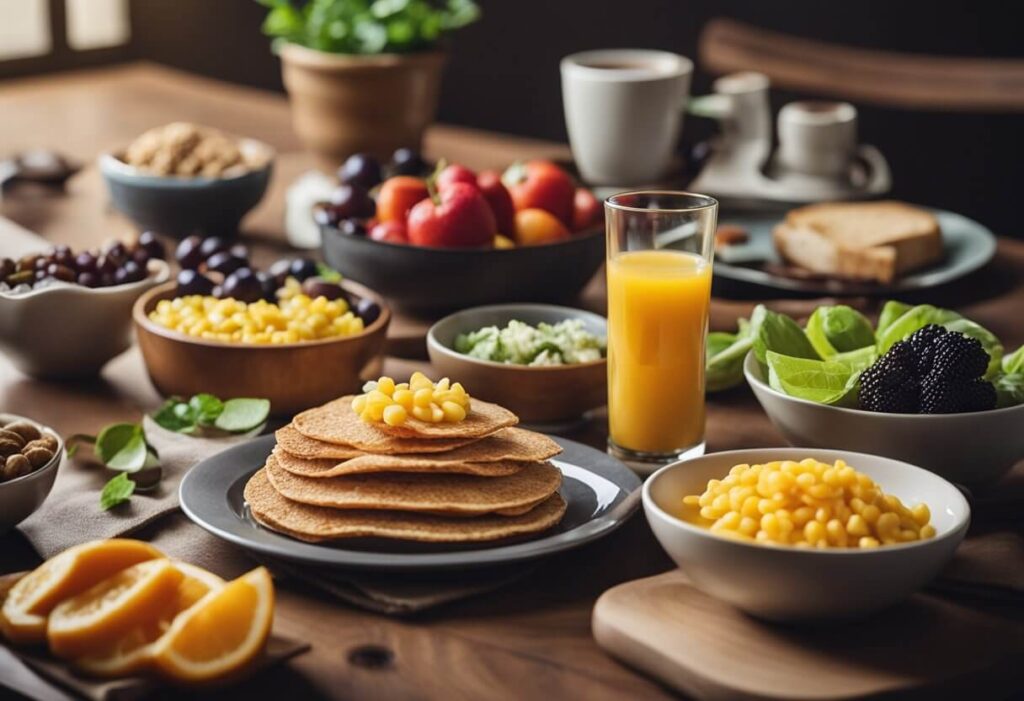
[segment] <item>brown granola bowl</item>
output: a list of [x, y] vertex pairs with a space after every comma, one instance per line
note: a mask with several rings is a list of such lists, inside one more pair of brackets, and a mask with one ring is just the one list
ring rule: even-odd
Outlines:
[[189, 396], [204, 392], [224, 398], [255, 397], [270, 399], [272, 415], [287, 416], [357, 390], [366, 380], [378, 377], [381, 372], [381, 358], [391, 314], [382, 297], [364, 286], [345, 280], [341, 285], [353, 299], [370, 298], [380, 306], [380, 315], [358, 335], [279, 345], [234, 344], [195, 338], [162, 326], [148, 318], [158, 302], [175, 297], [175, 283], [170, 283], [156, 288], [139, 298], [133, 309], [134, 324], [148, 374], [158, 391], [165, 396]]

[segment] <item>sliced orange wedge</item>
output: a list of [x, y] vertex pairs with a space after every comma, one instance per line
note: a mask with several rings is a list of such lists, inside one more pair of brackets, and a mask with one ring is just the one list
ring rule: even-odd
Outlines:
[[112, 645], [105, 649], [90, 651], [89, 655], [74, 660], [74, 664], [78, 669], [94, 676], [107, 677], [125, 676], [141, 672], [150, 666], [153, 656], [153, 645], [170, 627], [175, 618], [195, 604], [211, 591], [221, 588], [226, 584], [223, 579], [201, 568], [182, 562], [174, 562], [174, 567], [185, 575], [178, 586], [176, 595], [168, 599], [166, 607], [155, 620], [140, 621], [123, 635]]
[[165, 635], [154, 644], [154, 660], [158, 669], [172, 680], [188, 683], [210, 682], [228, 677], [251, 663], [261, 652], [269, 635], [273, 619], [274, 591], [271, 577], [265, 568], [260, 567], [208, 594], [196, 604], [176, 618]]
[[150, 545], [140, 541], [124, 539], [109, 539], [89, 542], [69, 549], [49, 559], [14, 585], [0, 608], [0, 630], [9, 641], [22, 644], [43, 642], [46, 637], [46, 617], [61, 601], [78, 594], [122, 570], [137, 563], [162, 557], [161, 553]]
[[47, 638], [51, 652], [57, 657], [72, 658], [84, 656], [98, 649], [107, 649], [139, 623], [158, 620], [176, 594], [185, 575], [168, 559], [156, 559], [136, 564], [117, 573], [81, 593], [62, 602], [50, 614], [47, 626]]

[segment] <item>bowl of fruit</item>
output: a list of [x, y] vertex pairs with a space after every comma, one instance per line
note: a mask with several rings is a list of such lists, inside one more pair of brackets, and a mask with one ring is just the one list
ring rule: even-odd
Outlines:
[[164, 261], [164, 247], [155, 235], [146, 231], [130, 244], [115, 241], [98, 250], [73, 251], [69, 246], [58, 246], [48, 251], [24, 255], [16, 259], [0, 258], [0, 348], [18, 369], [28, 375], [43, 378], [68, 378], [95, 375], [111, 359], [126, 350], [131, 344], [131, 308], [141, 294], [169, 278], [169, 267]]
[[140, 347], [150, 379], [163, 395], [190, 396], [205, 392], [219, 396], [267, 398], [275, 415], [289, 415], [357, 389], [368, 378], [380, 375], [380, 356], [390, 318], [390, 311], [378, 294], [307, 258], [281, 259], [264, 271], [254, 269], [245, 250], [222, 239], [189, 238], [180, 243], [177, 256], [182, 268], [175, 281], [153, 289], [136, 302], [133, 314]]
[[818, 307], [803, 327], [787, 316], [760, 309], [745, 328], [753, 347], [744, 360], [744, 376], [774, 425], [792, 445], [869, 452], [919, 465], [953, 482], [971, 486], [996, 482], [1024, 456], [1024, 347], [1009, 353], [992, 333], [980, 325], [952, 311], [931, 306], [887, 302], [875, 327], [860, 313], [843, 305]]
[[605, 260], [602, 203], [555, 164], [541, 160], [513, 165], [502, 174], [495, 171], [476, 172], [457, 164], [430, 166], [414, 153], [401, 149], [386, 168], [362, 153], [351, 157], [339, 170], [340, 183], [329, 200], [314, 207], [314, 217], [320, 227], [325, 261], [343, 274], [377, 289], [397, 306], [412, 310], [441, 310], [505, 302], [560, 301], [577, 295]]

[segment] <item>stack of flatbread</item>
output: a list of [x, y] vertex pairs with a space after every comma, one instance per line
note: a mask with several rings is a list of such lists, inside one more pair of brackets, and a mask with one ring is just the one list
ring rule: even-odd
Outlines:
[[457, 423], [427, 423], [411, 418], [399, 427], [363, 422], [351, 408], [351, 395], [302, 413], [276, 433], [277, 444], [263, 468], [253, 474], [244, 491], [253, 518], [266, 527], [301, 540], [313, 542], [358, 537], [378, 537], [429, 542], [480, 542], [538, 533], [556, 525], [565, 513], [566, 503], [558, 493], [562, 472], [548, 461], [562, 450], [548, 437], [515, 427], [517, 416], [499, 406], [473, 399], [466, 419]]

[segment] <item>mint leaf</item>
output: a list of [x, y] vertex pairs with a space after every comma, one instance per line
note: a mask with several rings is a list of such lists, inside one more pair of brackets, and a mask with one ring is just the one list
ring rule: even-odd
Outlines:
[[180, 399], [175, 397], [167, 400], [156, 413], [152, 415], [154, 422], [165, 429], [176, 432], [188, 432], [196, 427], [196, 419], [191, 407]]
[[145, 461], [147, 452], [142, 427], [137, 424], [122, 423], [109, 425], [103, 429], [96, 439], [95, 450], [97, 456], [104, 464], [113, 469], [133, 471], [141, 468]]
[[216, 419], [215, 427], [228, 432], [241, 432], [248, 431], [257, 427], [264, 423], [269, 415], [270, 403], [268, 399], [246, 398], [234, 398], [224, 403], [222, 411]]
[[133, 481], [129, 479], [127, 474], [123, 472], [107, 482], [102, 491], [100, 497], [100, 508], [105, 511], [128, 501], [135, 490], [135, 485]]
[[213, 425], [216, 420], [220, 415], [224, 408], [224, 403], [214, 395], [206, 393], [202, 393], [194, 396], [189, 400], [188, 405], [194, 414], [196, 423], [203, 426], [208, 426]]

